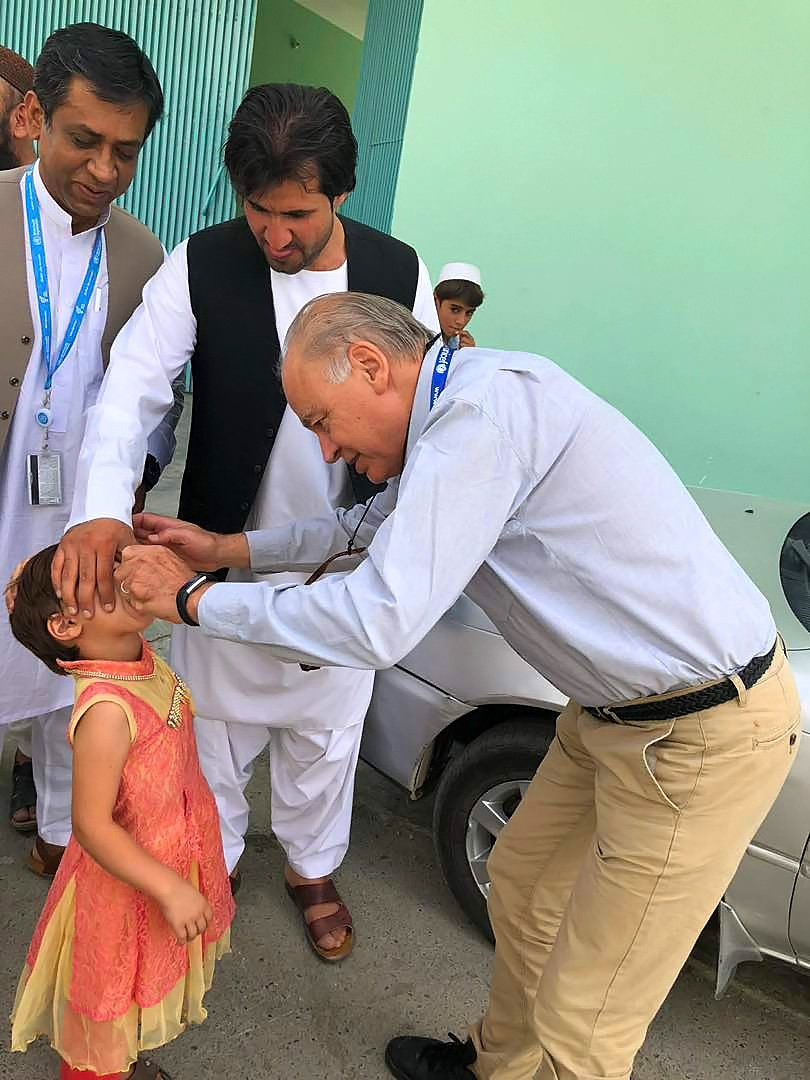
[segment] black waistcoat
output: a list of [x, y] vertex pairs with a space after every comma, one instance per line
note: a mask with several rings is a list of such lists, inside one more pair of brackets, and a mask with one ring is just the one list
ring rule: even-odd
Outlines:
[[[232, 533], [241, 531], [255, 499], [286, 404], [275, 369], [281, 349], [277, 334], [269, 268], [243, 217], [196, 233], [188, 242], [188, 273], [191, 304], [197, 323], [197, 344], [192, 358], [193, 400], [191, 431], [179, 507], [180, 517], [217, 532]], [[393, 238], [350, 219], [341, 218], [346, 238], [349, 289], [384, 296], [413, 309], [418, 277], [418, 259], [413, 249]], [[361, 502], [376, 489], [356, 473], [352, 479], [356, 495]]]

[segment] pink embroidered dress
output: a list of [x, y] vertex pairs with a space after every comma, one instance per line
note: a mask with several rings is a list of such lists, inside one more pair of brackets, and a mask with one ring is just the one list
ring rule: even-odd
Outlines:
[[21, 1051], [43, 1033], [69, 1066], [102, 1074], [125, 1071], [143, 1050], [151, 1050], [177, 1037], [189, 1023], [204, 1021], [203, 995], [210, 987], [216, 960], [228, 950], [234, 907], [223, 857], [216, 804], [200, 769], [194, 737], [191, 699], [188, 689], [144, 641], [141, 659], [132, 663], [79, 661], [63, 665], [76, 681], [75, 703], [68, 731], [70, 741], [82, 715], [96, 701], [114, 701], [122, 707], [129, 724], [132, 745], [123, 772], [113, 818], [148, 852], [199, 888], [212, 907], [213, 918], [205, 933], [186, 946], [177, 943], [155, 900], [106, 873], [71, 837], [37, 925], [17, 992], [12, 1018], [12, 1049]]

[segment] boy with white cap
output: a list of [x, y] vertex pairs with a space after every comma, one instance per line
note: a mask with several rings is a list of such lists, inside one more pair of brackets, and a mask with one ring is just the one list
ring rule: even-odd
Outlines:
[[444, 342], [452, 348], [475, 347], [475, 341], [466, 328], [473, 315], [485, 298], [481, 286], [481, 271], [474, 265], [461, 262], [450, 262], [442, 268], [434, 293], [434, 297], [439, 321]]

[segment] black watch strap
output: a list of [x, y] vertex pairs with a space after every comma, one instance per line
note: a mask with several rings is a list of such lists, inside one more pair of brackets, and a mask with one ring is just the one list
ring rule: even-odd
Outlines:
[[195, 627], [199, 626], [199, 622], [191, 617], [188, 611], [188, 600], [201, 586], [215, 580], [215, 575], [205, 572], [198, 574], [181, 586], [176, 595], [176, 605], [178, 613], [185, 624]]
[[147, 492], [152, 490], [159, 480], [161, 475], [161, 468], [159, 462], [151, 453], [147, 453], [142, 476], [142, 483], [144, 488]]

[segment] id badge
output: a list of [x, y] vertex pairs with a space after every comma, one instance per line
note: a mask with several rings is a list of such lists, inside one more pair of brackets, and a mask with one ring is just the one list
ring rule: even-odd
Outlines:
[[27, 455], [27, 474], [29, 505], [34, 506], [60, 506], [63, 500], [62, 483], [62, 455], [59, 451], [44, 450]]

